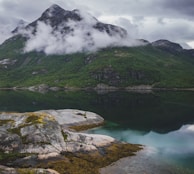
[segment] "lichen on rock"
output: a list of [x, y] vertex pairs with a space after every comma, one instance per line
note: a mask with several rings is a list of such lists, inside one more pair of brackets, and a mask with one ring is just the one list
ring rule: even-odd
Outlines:
[[[0, 163], [4, 165], [22, 167], [28, 168], [32, 166], [34, 168], [51, 168], [59, 172], [65, 173], [66, 170], [75, 174], [75, 170], [71, 164], [68, 161], [74, 160], [77, 166], [79, 161], [90, 166], [88, 159], [95, 157], [97, 162], [101, 165], [96, 166], [94, 174], [98, 167], [102, 167], [102, 164], [107, 164], [123, 156], [130, 155], [141, 148], [138, 146], [117, 142], [114, 138], [103, 135], [96, 135], [78, 132], [74, 130], [78, 128], [87, 128], [90, 126], [99, 125], [104, 123], [104, 119], [98, 115], [92, 112], [67, 109], [65, 110], [47, 110], [25, 113], [0, 113]], [[60, 169], [55, 167], [62, 164], [69, 167]], [[103, 159], [104, 163], [99, 162]], [[78, 160], [75, 158], [81, 158]]]

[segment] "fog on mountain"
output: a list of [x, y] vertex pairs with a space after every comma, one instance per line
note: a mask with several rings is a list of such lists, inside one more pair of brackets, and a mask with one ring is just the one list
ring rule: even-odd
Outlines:
[[28, 38], [23, 52], [38, 51], [42, 51], [48, 54], [65, 54], [79, 52], [95, 51], [101, 48], [112, 46], [132, 46], [144, 44], [140, 41], [134, 40], [129, 38], [127, 34], [126, 30], [120, 27], [109, 24], [105, 24], [100, 22], [95, 18], [89, 14], [85, 12], [77, 10], [67, 11], [63, 9], [57, 5], [53, 5], [45, 11], [40, 18], [23, 28], [16, 32]]

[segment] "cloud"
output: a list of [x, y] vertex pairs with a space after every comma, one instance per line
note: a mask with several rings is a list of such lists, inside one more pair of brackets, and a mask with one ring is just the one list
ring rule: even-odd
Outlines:
[[4, 42], [5, 40], [12, 36], [12, 35], [9, 31], [8, 33], [9, 29], [9, 27], [7, 30], [7, 26], [3, 28], [1, 28], [0, 33], [0, 44]]
[[0, 28], [0, 44], [5, 40], [12, 36], [12, 33], [11, 32], [16, 25], [18, 24], [19, 20], [15, 18], [5, 15], [1, 14], [3, 15], [0, 15], [0, 25], [1, 23]]
[[118, 18], [116, 21], [115, 19], [115, 24], [121, 26], [126, 29], [128, 33], [128, 37], [133, 39], [137, 39], [139, 34], [139, 30], [138, 26], [134, 23], [131, 22], [131, 20], [123, 17]]
[[157, 151], [154, 152], [158, 153], [161, 158], [161, 154], [162, 154], [169, 157], [169, 156], [174, 155], [181, 155], [194, 154], [193, 143], [194, 145], [194, 138], [193, 140], [194, 132], [194, 125], [185, 125], [180, 128], [181, 129], [164, 134], [160, 134], [152, 131], [145, 133], [147, 132], [143, 132], [127, 129], [120, 129], [110, 130], [105, 128], [103, 129], [99, 129], [91, 131], [91, 133], [95, 133], [107, 135], [111, 136], [121, 141], [129, 142], [137, 144], [143, 144], [148, 146], [151, 147], [157, 148]]
[[[106, 32], [101, 31], [94, 28], [94, 26], [98, 21], [93, 17], [87, 13], [79, 11], [76, 12], [81, 16], [83, 20], [77, 21], [70, 20], [67, 22], [61, 24], [57, 29], [53, 29], [50, 24], [48, 24], [39, 21], [37, 26], [37, 30], [35, 34], [32, 34], [32, 29], [25, 30], [20, 32], [24, 35], [28, 37], [28, 40], [24, 49], [24, 52], [37, 51], [42, 51], [48, 54], [64, 54], [87, 51], [95, 51], [101, 48], [112, 46], [132, 46], [142, 44], [140, 41], [137, 41], [128, 37], [123, 38], [117, 33], [113, 32], [112, 36]], [[68, 28], [68, 32], [61, 32], [64, 27]], [[125, 22], [124, 18], [122, 22]]]
[[191, 17], [192, 20], [194, 13], [194, 1], [192, 0], [169, 0], [171, 1], [167, 0], [164, 0], [162, 3], [163, 8], [165, 8], [171, 10], [175, 13], [181, 15], [179, 14], [189, 17]]
[[192, 21], [181, 19], [171, 19], [163, 18], [162, 21], [155, 18], [146, 18], [143, 22], [142, 26], [137, 29], [139, 29], [139, 33], [142, 37], [151, 41], [157, 40], [162, 38], [163, 39], [167, 39], [175, 42], [179, 42], [183, 41], [186, 42], [190, 40], [194, 40], [194, 35], [192, 28], [194, 28], [194, 24]]
[[[84, 10], [90, 13], [100, 19], [102, 18], [107, 19], [103, 21], [107, 23], [112, 23], [109, 17], [110, 15], [114, 20], [113, 24], [122, 24], [135, 37], [140, 38], [147, 39], [151, 41], [158, 39], [166, 39], [171, 40], [177, 42], [193, 42], [194, 30], [192, 32], [190, 27], [193, 27], [194, 5], [194, 1], [192, 0], [136, 0], [123, 0], [122, 2], [115, 0], [92, 0], [71, 0], [67, 1], [59, 0], [48, 0], [44, 1], [34, 0], [33, 1], [27, 0], [0, 0], [0, 16], [4, 16], [6, 19], [13, 17], [17, 19], [23, 19], [26, 21], [30, 22], [38, 18], [42, 12], [52, 4], [54, 3], [59, 5], [68, 10], [79, 9]], [[0, 33], [5, 33], [1, 30], [6, 26], [4, 25], [10, 26], [10, 22], [13, 27], [15, 23], [11, 19], [4, 23], [0, 23]], [[130, 26], [128, 22], [125, 24], [117, 19], [120, 18], [125, 18], [129, 20], [131, 25]], [[1, 41], [4, 36], [3, 34], [0, 34]], [[14, 29], [14, 27], [9, 29], [10, 31]], [[133, 28], [136, 31], [132, 31]]]

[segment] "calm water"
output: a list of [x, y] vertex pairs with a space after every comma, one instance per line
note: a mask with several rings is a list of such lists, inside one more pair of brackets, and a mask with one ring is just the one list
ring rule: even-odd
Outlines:
[[163, 162], [169, 166], [175, 166], [175, 168], [180, 168], [180, 171], [187, 174], [190, 169], [194, 174], [194, 92], [162, 92], [146, 93], [114, 92], [97, 94], [96, 92], [86, 92], [82, 91], [76, 92], [66, 92], [62, 91], [58, 92], [51, 92], [43, 94], [39, 93], [19, 91], [0, 91], [0, 111], [15, 111], [19, 112], [34, 111], [45, 109], [58, 109], [73, 108], [92, 111], [97, 113], [104, 117], [107, 123], [103, 128], [91, 130], [90, 132], [111, 135], [119, 140], [146, 145], [149, 147], [149, 155], [159, 163]]

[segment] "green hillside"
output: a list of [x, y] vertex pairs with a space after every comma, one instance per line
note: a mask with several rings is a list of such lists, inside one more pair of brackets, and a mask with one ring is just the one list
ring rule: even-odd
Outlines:
[[0, 87], [26, 87], [43, 84], [50, 86], [65, 87], [95, 87], [99, 84], [104, 84], [117, 87], [124, 87], [140, 85], [151, 85], [155, 87], [175, 88], [173, 87], [183, 88], [194, 87], [194, 57], [191, 55], [184, 52], [173, 52], [155, 47], [150, 44], [146, 46], [132, 47], [124, 47], [108, 48], [100, 50], [94, 53], [79, 53], [63, 55], [50, 55], [48, 56], [41, 52], [22, 53], [25, 39], [20, 36], [16, 36], [3, 43], [0, 47]]

